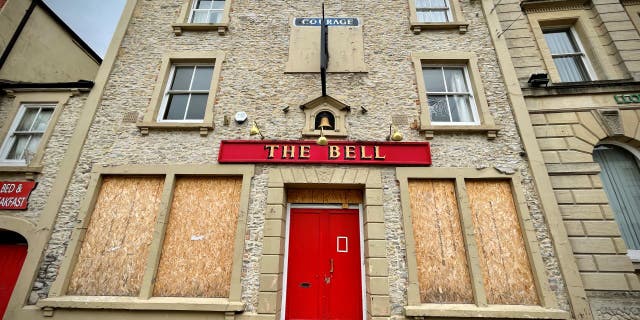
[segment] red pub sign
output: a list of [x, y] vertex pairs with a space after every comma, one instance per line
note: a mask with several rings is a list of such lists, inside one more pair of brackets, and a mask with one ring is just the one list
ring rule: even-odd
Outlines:
[[12, 181], [10, 182], [0, 182], [0, 210], [22, 210], [27, 209], [28, 201], [30, 194], [35, 187], [37, 182], [32, 181], [18, 182]]
[[300, 164], [307, 163], [311, 164], [398, 165], [424, 166], [431, 165], [431, 154], [428, 142], [378, 142], [346, 141], [331, 141], [325, 146], [318, 145], [313, 141], [280, 141], [276, 140], [270, 141], [248, 140], [222, 140], [220, 146], [218, 163], [281, 163]]

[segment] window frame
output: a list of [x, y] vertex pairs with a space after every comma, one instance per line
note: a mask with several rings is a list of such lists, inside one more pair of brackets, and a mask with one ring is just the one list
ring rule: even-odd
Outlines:
[[[567, 319], [571, 316], [568, 312], [559, 309], [553, 293], [549, 287], [545, 268], [540, 254], [536, 236], [526, 205], [526, 199], [521, 189], [522, 183], [521, 177], [517, 174], [509, 175], [503, 174], [491, 168], [479, 170], [472, 168], [436, 168], [430, 167], [404, 168], [398, 167], [395, 172], [400, 185], [400, 191], [404, 233], [407, 252], [415, 252], [415, 244], [411, 214], [411, 206], [408, 183], [410, 179], [439, 179], [454, 180], [454, 184], [458, 205], [474, 299], [474, 304], [456, 304], [422, 303], [420, 299], [416, 256], [412, 254], [407, 255], [408, 278], [407, 293], [408, 304], [405, 308], [405, 315], [415, 317], [436, 317], [527, 318]], [[522, 305], [489, 305], [486, 299], [472, 224], [471, 212], [465, 186], [465, 180], [496, 180], [509, 181], [518, 218], [540, 305], [536, 306]]]
[[[465, 84], [469, 92], [464, 93], [468, 97], [474, 121], [470, 122], [465, 122], [461, 121], [457, 122], [449, 121], [450, 122], [435, 121], [431, 121], [432, 125], [436, 126], [457, 125], [480, 125], [478, 110], [475, 101], [475, 97], [466, 65], [458, 64], [444, 64], [422, 63], [423, 79], [424, 77], [424, 69], [426, 68], [439, 67], [444, 72], [444, 68], [462, 68], [465, 78]], [[431, 92], [432, 95], [436, 96], [446, 96], [444, 97], [463, 95], [459, 92], [448, 91], [444, 92]], [[446, 99], [450, 117], [451, 119], [451, 107], [449, 104], [449, 99]], [[427, 99], [427, 104], [430, 91], [427, 91], [425, 81], [425, 92]], [[443, 73], [443, 78], [446, 87], [446, 81]]]
[[458, 29], [459, 33], [463, 34], [467, 32], [469, 23], [465, 19], [461, 10], [459, 0], [444, 0], [448, 3], [449, 9], [448, 8], [449, 20], [445, 22], [430, 22], [420, 21], [418, 18], [416, 0], [408, 0], [409, 4], [409, 16], [410, 28], [414, 34], [419, 34], [424, 30]]
[[[195, 15], [196, 11], [206, 11], [210, 14], [213, 12], [219, 12], [220, 14], [220, 19], [218, 20], [222, 20], [225, 11], [224, 7], [221, 9], [215, 9], [211, 8], [207, 9], [200, 9], [196, 8], [198, 1], [202, 1], [200, 0], [194, 0], [191, 6], [191, 10], [189, 14], [188, 22], [193, 24], [198, 22], [193, 22]], [[216, 1], [221, 1], [219, 0], [211, 0], [212, 4]], [[225, 4], [226, 6], [226, 1], [222, 0]], [[213, 22], [214, 24], [220, 22]]]
[[[245, 231], [247, 223], [251, 180], [254, 174], [254, 165], [124, 165], [122, 166], [108, 167], [94, 166], [86, 193], [81, 204], [78, 222], [73, 231], [71, 239], [57, 277], [52, 286], [48, 298], [37, 301], [37, 306], [44, 308], [101, 309], [152, 310], [181, 310], [215, 312], [244, 312], [244, 304], [241, 300], [241, 276], [245, 243]], [[176, 180], [180, 176], [241, 176], [242, 180], [238, 221], [235, 233], [231, 280], [229, 297], [223, 298], [172, 297], [153, 297], [153, 282], [159, 266], [163, 243]], [[153, 237], [146, 262], [142, 285], [138, 296], [92, 296], [88, 301], [87, 296], [78, 296], [66, 295], [73, 271], [98, 198], [104, 176], [165, 176], [159, 211], [154, 226]]]
[[[444, 23], [451, 22], [453, 17], [451, 7], [450, 0], [443, 0], [445, 3], [446, 7], [418, 7], [417, 3], [416, 6], [416, 15], [418, 22], [425, 23]], [[447, 21], [424, 21], [420, 19], [419, 20], [418, 13], [421, 12], [435, 12], [433, 11], [441, 12], [445, 12], [446, 20]]]
[[[488, 139], [495, 139], [500, 128], [496, 126], [490, 112], [478, 66], [478, 61], [475, 53], [470, 52], [450, 51], [443, 52], [413, 52], [411, 56], [416, 77], [416, 83], [418, 94], [418, 100], [420, 107], [420, 125], [419, 129], [425, 133], [427, 139], [433, 138], [435, 132], [483, 132], [487, 134]], [[473, 124], [462, 124], [450, 123], [438, 124], [431, 121], [430, 111], [427, 99], [427, 94], [426, 87], [423, 75], [423, 65], [464, 66], [467, 72], [469, 89], [473, 92], [473, 101], [477, 114], [477, 121]]]
[[[0, 141], [2, 141], [2, 145], [0, 145], [0, 154], [2, 157], [0, 160], [0, 172], [26, 172], [37, 173], [42, 170], [44, 154], [50, 138], [54, 132], [56, 124], [70, 97], [75, 94], [69, 91], [67, 92], [15, 92], [9, 94], [14, 96], [14, 100], [9, 110], [5, 125], [0, 130]], [[22, 116], [24, 112], [23, 105], [51, 105], [53, 108], [53, 112], [45, 130], [43, 132], [39, 144], [35, 153], [29, 162], [17, 160], [6, 160], [4, 157], [9, 147], [6, 143], [11, 139], [10, 135], [18, 124], [17, 118]]]
[[[195, 71], [199, 67], [207, 67], [209, 66], [213, 68], [215, 73], [215, 66], [211, 64], [196, 63], [192, 64], [184, 63], [175, 63], [171, 65], [171, 70], [167, 79], [167, 81], [172, 82], [166, 84], [160, 109], [158, 113], [156, 121], [161, 122], [188, 123], [202, 123], [204, 120], [204, 114], [202, 120], [192, 119], [173, 120], [163, 119], [168, 107], [169, 97], [173, 94], [189, 94], [189, 98], [185, 112], [187, 112], [188, 106], [190, 99], [193, 94], [204, 94], [206, 91], [207, 97], [210, 93], [209, 90], [193, 90], [190, 88], [187, 90], [171, 90], [171, 86], [173, 85], [176, 67], [186, 67], [184, 66], [193, 67]], [[193, 72], [190, 84], [191, 87], [195, 76], [195, 72]], [[211, 81], [213, 81], [212, 77]], [[206, 105], [205, 110], [206, 112]]]
[[589, 11], [581, 9], [572, 10], [548, 11], [539, 12], [532, 9], [525, 9], [526, 14], [543, 61], [543, 67], [546, 67], [551, 83], [562, 83], [559, 73], [556, 67], [547, 44], [543, 33], [543, 29], [564, 28], [572, 27], [575, 31], [575, 35], [579, 38], [583, 51], [588, 59], [593, 72], [591, 81], [614, 79], [621, 79], [626, 77], [619, 69], [615, 67], [615, 63], [607, 52], [591, 20]]
[[561, 77], [560, 73], [555, 62], [555, 57], [569, 57], [580, 56], [580, 60], [588, 78], [577, 82], [586, 82], [590, 81], [597, 80], [595, 72], [588, 57], [585, 49], [581, 42], [578, 34], [573, 26], [556, 26], [554, 27], [548, 27], [542, 28], [542, 32], [543, 36], [548, 32], [556, 32], [563, 31], [567, 33], [570, 38], [569, 40], [573, 42], [572, 44], [576, 46], [579, 51], [572, 53], [552, 54], [545, 37], [545, 44], [548, 49], [559, 76]]
[[[200, 135], [205, 136], [215, 128], [213, 123], [215, 111], [214, 106], [221, 76], [223, 61], [225, 57], [225, 53], [221, 51], [190, 51], [188, 52], [178, 52], [166, 54], [161, 60], [160, 70], [150, 102], [146, 112], [143, 117], [142, 121], [136, 123], [142, 135], [148, 135], [150, 129], [170, 129], [193, 130], [200, 130]], [[172, 80], [172, 74], [173, 66], [182, 64], [189, 65], [213, 65], [213, 72], [206, 104], [204, 117], [202, 121], [198, 120], [181, 120], [177, 121], [171, 120], [159, 120], [165, 108], [167, 92]]]
[[[30, 142], [34, 135], [39, 135], [41, 140], [48, 127], [54, 112], [55, 112], [55, 104], [41, 103], [24, 103], [20, 105], [17, 115], [13, 120], [8, 132], [0, 148], [0, 161], [7, 165], [26, 166], [31, 160], [23, 153], [27, 152], [28, 144], [27, 144], [22, 152], [25, 157], [25, 160], [18, 160], [8, 159], [7, 157], [18, 135], [27, 135], [31, 137]], [[38, 109], [34, 122], [43, 109], [51, 109], [52, 111], [51, 117], [48, 119], [46, 127], [43, 131], [36, 131], [32, 130], [33, 122], [30, 129], [25, 131], [21, 131], [17, 134], [17, 128], [24, 118], [25, 113], [29, 109], [34, 109]], [[40, 146], [40, 142], [38, 142], [37, 150]]]
[[216, 31], [220, 35], [224, 35], [228, 32], [229, 28], [230, 14], [232, 2], [234, 0], [225, 0], [225, 5], [219, 22], [215, 23], [193, 23], [191, 17], [198, 0], [182, 0], [183, 2], [181, 10], [177, 20], [172, 25], [174, 35], [179, 36], [185, 31]]

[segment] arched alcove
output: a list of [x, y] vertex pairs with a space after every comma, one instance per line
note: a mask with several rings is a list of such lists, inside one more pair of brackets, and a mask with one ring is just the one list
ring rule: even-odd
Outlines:
[[597, 145], [594, 149], [593, 154], [594, 161], [598, 162], [601, 168], [600, 176], [611, 207], [613, 210], [623, 238], [629, 250], [629, 255], [635, 260], [640, 259], [640, 159], [638, 156], [638, 150], [616, 142], [605, 142]]

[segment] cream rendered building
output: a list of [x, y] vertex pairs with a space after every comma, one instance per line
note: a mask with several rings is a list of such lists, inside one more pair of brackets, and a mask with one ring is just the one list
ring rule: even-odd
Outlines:
[[[586, 101], [605, 101], [608, 88], [623, 88], [610, 96], [634, 91], [634, 41], [624, 42], [632, 22], [614, 24], [623, 35], [611, 35], [608, 43], [601, 24], [593, 25], [592, 41], [604, 41], [597, 54], [604, 64], [586, 69], [624, 81], [562, 83], [551, 53], [537, 53], [546, 36], [561, 35], [570, 21], [596, 22], [600, 7], [580, 4], [574, 20], [563, 16], [549, 31], [532, 28], [521, 10], [540, 10], [553, 18], [558, 5], [546, 1], [522, 6], [502, 1], [407, 0], [382, 2], [325, 0], [328, 62], [325, 88], [322, 84], [323, 33], [321, 4], [315, 1], [172, 0], [168, 1], [128, 1], [114, 38], [63, 152], [46, 195], [32, 194], [28, 211], [8, 212], [0, 227], [37, 239], [21, 271], [4, 319], [401, 319], [405, 318], [606, 319], [637, 317], [639, 281], [626, 252], [593, 161], [586, 157], [587, 140], [574, 153], [571, 136], [587, 132], [602, 141], [595, 123], [610, 131], [612, 112], [580, 111], [568, 93], [594, 90], [593, 96], [575, 95]], [[528, 75], [547, 71], [552, 81], [548, 87], [528, 88]], [[566, 149], [548, 149], [543, 134], [558, 131]], [[633, 105], [619, 109], [619, 129], [625, 131]], [[42, 227], [22, 230], [27, 212]], [[541, 64], [525, 70], [529, 57], [538, 55]], [[579, 215], [597, 209], [597, 219]], [[551, 105], [561, 111], [545, 114]]]
[[[26, 292], [39, 285], [33, 283], [33, 278], [39, 267], [39, 263], [49, 258], [41, 256], [49, 239], [49, 229], [42, 213], [50, 199], [55, 196], [54, 185], [59, 177], [59, 170], [70, 144], [70, 139], [78, 122], [102, 59], [67, 26], [42, 1], [10, 0], [0, 2], [0, 179], [2, 186], [0, 200], [0, 289], [0, 316], [9, 316], [12, 306], [24, 305], [30, 300], [35, 303], [36, 296], [29, 294], [17, 296], [11, 292]], [[16, 191], [34, 185], [35, 189], [25, 195]], [[19, 209], [21, 203], [25, 209]]]

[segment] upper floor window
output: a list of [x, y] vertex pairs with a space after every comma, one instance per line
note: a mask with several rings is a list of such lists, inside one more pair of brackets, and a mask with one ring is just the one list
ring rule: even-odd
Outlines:
[[222, 66], [225, 55], [222, 51], [190, 51], [167, 53], [162, 59], [159, 73], [149, 106], [142, 120], [136, 123], [143, 135], [149, 134], [149, 128], [164, 129], [199, 130], [201, 135], [205, 136], [213, 129], [214, 111], [214, 105], [216, 101], [216, 94], [221, 75]]
[[220, 23], [223, 17], [224, 12], [225, 8], [225, 0], [195, 0], [191, 11], [190, 22], [193, 23]]
[[204, 118], [210, 88], [213, 74], [214, 65], [173, 65], [170, 78], [172, 82], [167, 87], [158, 121], [182, 121], [187, 122], [194, 121], [201, 122]]
[[552, 58], [560, 76], [562, 82], [576, 82], [593, 80], [589, 69], [590, 65], [585, 53], [585, 51], [575, 34], [572, 28], [565, 29], [561, 29], [543, 30], [545, 40], [550, 51]]
[[29, 163], [35, 155], [38, 149], [41, 140], [46, 130], [54, 112], [55, 104], [22, 104], [10, 128], [0, 151], [1, 160], [7, 164], [24, 165]]
[[429, 107], [432, 124], [478, 124], [478, 119], [477, 112], [473, 97], [473, 92], [469, 83], [467, 70], [465, 66], [445, 66], [423, 65], [423, 75], [426, 89], [427, 101]]
[[451, 16], [451, 9], [448, 0], [415, 0], [417, 20], [420, 22], [448, 22], [453, 20]]
[[217, 31], [219, 35], [223, 35], [227, 33], [229, 24], [231, 7], [233, 0], [181, 0], [182, 6], [180, 13], [176, 22], [171, 25], [176, 36], [180, 36], [186, 31], [190, 32]]

